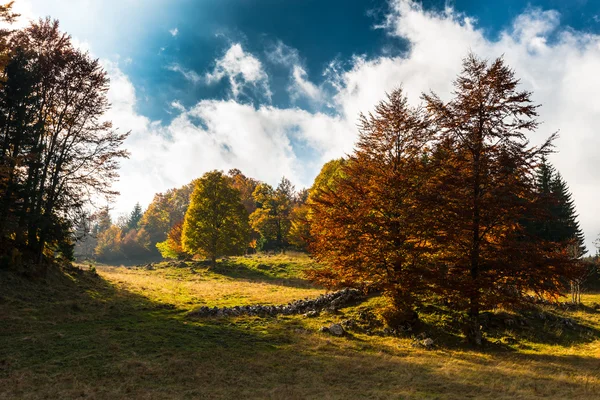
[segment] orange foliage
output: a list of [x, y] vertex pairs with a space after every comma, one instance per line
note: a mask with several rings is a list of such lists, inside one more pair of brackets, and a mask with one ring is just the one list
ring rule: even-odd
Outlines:
[[311, 193], [311, 251], [325, 267], [311, 272], [312, 278], [329, 286], [366, 286], [384, 290], [394, 310], [405, 318], [424, 296], [436, 293], [455, 309], [465, 311], [465, 333], [472, 343], [481, 344], [479, 311], [501, 305], [522, 303], [533, 292], [540, 296], [554, 297], [560, 294], [564, 282], [577, 273], [578, 265], [564, 248], [536, 237], [530, 222], [544, 214], [535, 198], [535, 167], [542, 157], [551, 151], [554, 135], [539, 147], [530, 147], [525, 135], [538, 127], [536, 108], [531, 102], [531, 93], [517, 90], [518, 80], [500, 58], [490, 64], [471, 55], [463, 61], [463, 71], [455, 82], [454, 98], [446, 103], [434, 94], [424, 95], [425, 109], [411, 108], [400, 90], [394, 91], [376, 107], [374, 115], [361, 116], [360, 135], [356, 150], [342, 167], [334, 182]]

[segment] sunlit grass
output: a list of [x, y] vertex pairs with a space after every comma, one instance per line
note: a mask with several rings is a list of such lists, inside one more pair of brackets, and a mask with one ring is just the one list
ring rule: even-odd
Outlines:
[[98, 273], [109, 281], [117, 283], [131, 292], [144, 295], [153, 301], [172, 304], [181, 309], [188, 309], [200, 306], [227, 306], [261, 304], [283, 304], [296, 299], [308, 297], [316, 297], [325, 290], [315, 288], [301, 278], [302, 269], [311, 262], [306, 255], [296, 259], [289, 256], [256, 256], [234, 258], [219, 264], [215, 270], [203, 266], [195, 267], [196, 263], [190, 262], [187, 268], [175, 267], [166, 267], [167, 263], [158, 264], [154, 270], [139, 269], [127, 267], [98, 266]]

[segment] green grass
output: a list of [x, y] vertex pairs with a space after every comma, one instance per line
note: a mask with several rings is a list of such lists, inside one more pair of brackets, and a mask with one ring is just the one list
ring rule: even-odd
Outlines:
[[[586, 327], [585, 333], [554, 327], [532, 318], [529, 326], [497, 326], [486, 333], [491, 345], [480, 351], [464, 347], [451, 310], [429, 308], [423, 312], [423, 330], [437, 343], [433, 351], [414, 346], [411, 337], [383, 336], [382, 326], [373, 326], [369, 335], [358, 328], [342, 339], [318, 332], [318, 327], [358, 316], [362, 312], [376, 312], [381, 300], [375, 297], [363, 303], [314, 318], [298, 316], [189, 319], [186, 312], [200, 305], [275, 304], [324, 292], [302, 280], [302, 272], [312, 260], [297, 256], [233, 258], [211, 270], [197, 266], [182, 268], [160, 265], [153, 270], [100, 266], [97, 274], [78, 269], [50, 273], [46, 282], [32, 282], [0, 270], [0, 399], [74, 398], [103, 399], [245, 398], [300, 399], [382, 398], [456, 399], [471, 398], [509, 399], [518, 398], [597, 398], [600, 391], [600, 342], [596, 333], [600, 328], [600, 315], [590, 307], [575, 311], [559, 311], [548, 308], [545, 312], [569, 317]], [[584, 295], [585, 304], [600, 303], [600, 294]]]

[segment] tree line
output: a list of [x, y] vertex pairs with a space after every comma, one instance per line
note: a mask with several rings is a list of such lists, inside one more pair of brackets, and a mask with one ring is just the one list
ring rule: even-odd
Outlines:
[[116, 222], [112, 221], [108, 207], [104, 207], [96, 213], [81, 220], [77, 231], [80, 238], [76, 246], [75, 253], [80, 259], [91, 258], [106, 262], [151, 260], [161, 256], [168, 259], [183, 259], [201, 255], [213, 261], [222, 256], [245, 254], [259, 251], [284, 252], [289, 249], [306, 250], [306, 243], [298, 232], [296, 212], [305, 205], [308, 190], [297, 191], [291, 182], [284, 177], [275, 188], [268, 184], [246, 176], [239, 169], [231, 169], [228, 173], [212, 171], [184, 186], [157, 194], [145, 211], [137, 204], [129, 215], [119, 218]]

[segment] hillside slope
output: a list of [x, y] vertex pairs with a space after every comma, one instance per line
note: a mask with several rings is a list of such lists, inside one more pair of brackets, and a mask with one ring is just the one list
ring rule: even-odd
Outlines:
[[[324, 292], [303, 280], [301, 272], [311, 263], [306, 257], [282, 257], [233, 258], [213, 271], [192, 265], [154, 265], [148, 268], [98, 267], [96, 272], [77, 268], [52, 272], [45, 282], [33, 282], [0, 270], [0, 399], [74, 398], [106, 399], [239, 398], [299, 399], [304, 398], [434, 398], [441, 399], [478, 398], [502, 399], [546, 397], [555, 398], [596, 398], [600, 392], [600, 314], [590, 305], [600, 301], [600, 295], [585, 295], [586, 306], [573, 312], [549, 307], [527, 317], [500, 310], [490, 318], [489, 345], [482, 350], [464, 348], [449, 311], [431, 307], [422, 311], [424, 324], [420, 332], [407, 333], [401, 337], [390, 335], [378, 323], [365, 321], [364, 315], [375, 315], [380, 299], [373, 297], [363, 303], [310, 318], [299, 315], [264, 317], [190, 318], [188, 312], [201, 305], [216, 306], [287, 303], [293, 299], [316, 296]], [[348, 333], [342, 338], [318, 331], [320, 327], [345, 321]], [[419, 344], [425, 335], [435, 343], [429, 350]]]

